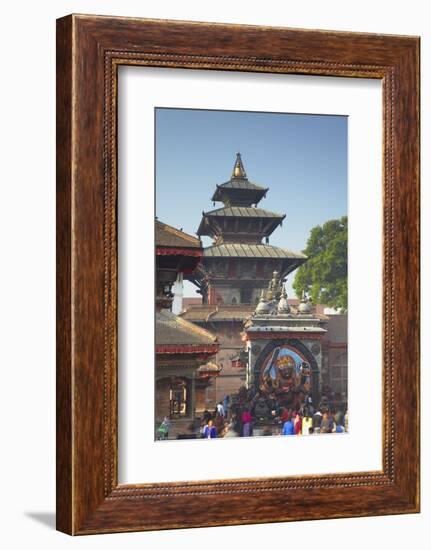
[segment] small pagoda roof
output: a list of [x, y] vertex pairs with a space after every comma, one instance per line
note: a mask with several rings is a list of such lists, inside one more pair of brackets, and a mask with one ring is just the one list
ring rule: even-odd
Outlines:
[[201, 248], [202, 246], [201, 240], [156, 219], [155, 222], [155, 239], [156, 247], [189, 248]]
[[217, 185], [217, 189], [224, 189], [228, 188], [237, 189], [243, 189], [267, 192], [269, 188], [266, 188], [254, 183], [243, 177], [237, 177], [231, 179], [225, 183]]
[[[249, 203], [258, 203], [265, 195], [268, 191], [268, 188], [263, 187], [250, 181], [246, 178], [242, 178], [236, 177], [222, 184], [217, 185], [214, 193], [211, 199], [213, 201], [217, 201], [224, 202], [230, 191], [237, 191], [246, 192], [249, 197]], [[230, 201], [235, 200], [231, 196]]]
[[250, 204], [257, 204], [267, 192], [268, 188], [259, 185], [249, 181], [243, 165], [240, 153], [237, 153], [236, 159], [230, 180], [217, 186], [212, 198], [213, 201], [220, 201], [226, 204], [232, 204], [244, 202]]
[[161, 345], [167, 353], [171, 345], [173, 350], [177, 350], [179, 346], [185, 346], [183, 352], [197, 353], [202, 352], [211, 352], [216, 353], [218, 346], [218, 338], [208, 331], [192, 323], [185, 319], [174, 314], [166, 308], [156, 312], [156, 352]]
[[296, 259], [306, 260], [307, 256], [299, 252], [295, 252], [290, 250], [265, 244], [236, 244], [228, 243], [212, 246], [204, 249], [204, 257], [216, 257], [267, 258]]

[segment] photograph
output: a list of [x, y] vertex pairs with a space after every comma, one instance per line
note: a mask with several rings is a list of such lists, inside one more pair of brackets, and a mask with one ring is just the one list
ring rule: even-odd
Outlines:
[[155, 107], [155, 384], [154, 437], [155, 441], [224, 439], [233, 437], [337, 435], [348, 431], [348, 116], [292, 113], [236, 111]]
[[429, 538], [431, 517], [431, 442], [426, 417], [431, 359], [431, 283], [431, 171], [426, 152], [431, 150], [431, 45], [430, 4], [419, 0], [264, 2], [173, 0], [62, 0], [38, 2], [16, 1], [2, 4], [3, 82], [1, 89], [2, 167], [1, 260], [2, 365], [1, 548], [18, 550], [174, 550], [266, 550], [269, 545], [317, 548], [339, 540], [350, 549], [409, 550]]

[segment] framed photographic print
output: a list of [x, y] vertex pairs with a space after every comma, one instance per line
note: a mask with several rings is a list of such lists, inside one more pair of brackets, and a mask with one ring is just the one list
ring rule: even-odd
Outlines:
[[57, 525], [69, 535], [418, 512], [419, 500], [419, 39], [414, 37], [123, 18], [71, 15], [57, 21]]

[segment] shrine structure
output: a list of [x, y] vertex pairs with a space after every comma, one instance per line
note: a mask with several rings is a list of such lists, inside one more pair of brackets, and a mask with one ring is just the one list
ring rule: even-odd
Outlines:
[[286, 409], [299, 410], [307, 403], [316, 407], [320, 402], [322, 383], [321, 377], [322, 363], [322, 343], [326, 335], [328, 317], [317, 313], [310, 300], [304, 296], [297, 307], [289, 306], [287, 295], [278, 273], [274, 272], [267, 289], [263, 291], [258, 305], [253, 313], [246, 321], [244, 327], [245, 348], [247, 352], [246, 365], [246, 387], [261, 395], [263, 399], [267, 399]]

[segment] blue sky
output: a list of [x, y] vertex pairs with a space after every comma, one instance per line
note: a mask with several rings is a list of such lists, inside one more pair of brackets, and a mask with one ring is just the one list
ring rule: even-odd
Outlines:
[[[201, 221], [202, 212], [221, 207], [221, 203], [212, 204], [211, 198], [216, 186], [230, 179], [237, 151], [241, 152], [244, 166], [250, 181], [269, 188], [267, 195], [259, 204], [261, 208], [287, 214], [282, 226], [277, 228], [270, 238], [270, 244], [298, 251], [304, 250], [311, 227], [347, 214], [347, 117], [343, 116], [178, 109], [157, 109], [156, 116], [156, 214], [160, 220], [194, 235]], [[194, 295], [193, 286], [186, 285], [185, 295]], [[291, 274], [287, 286], [288, 294], [292, 297], [291, 285], [293, 278]], [[203, 238], [204, 246], [211, 245], [211, 239]]]

